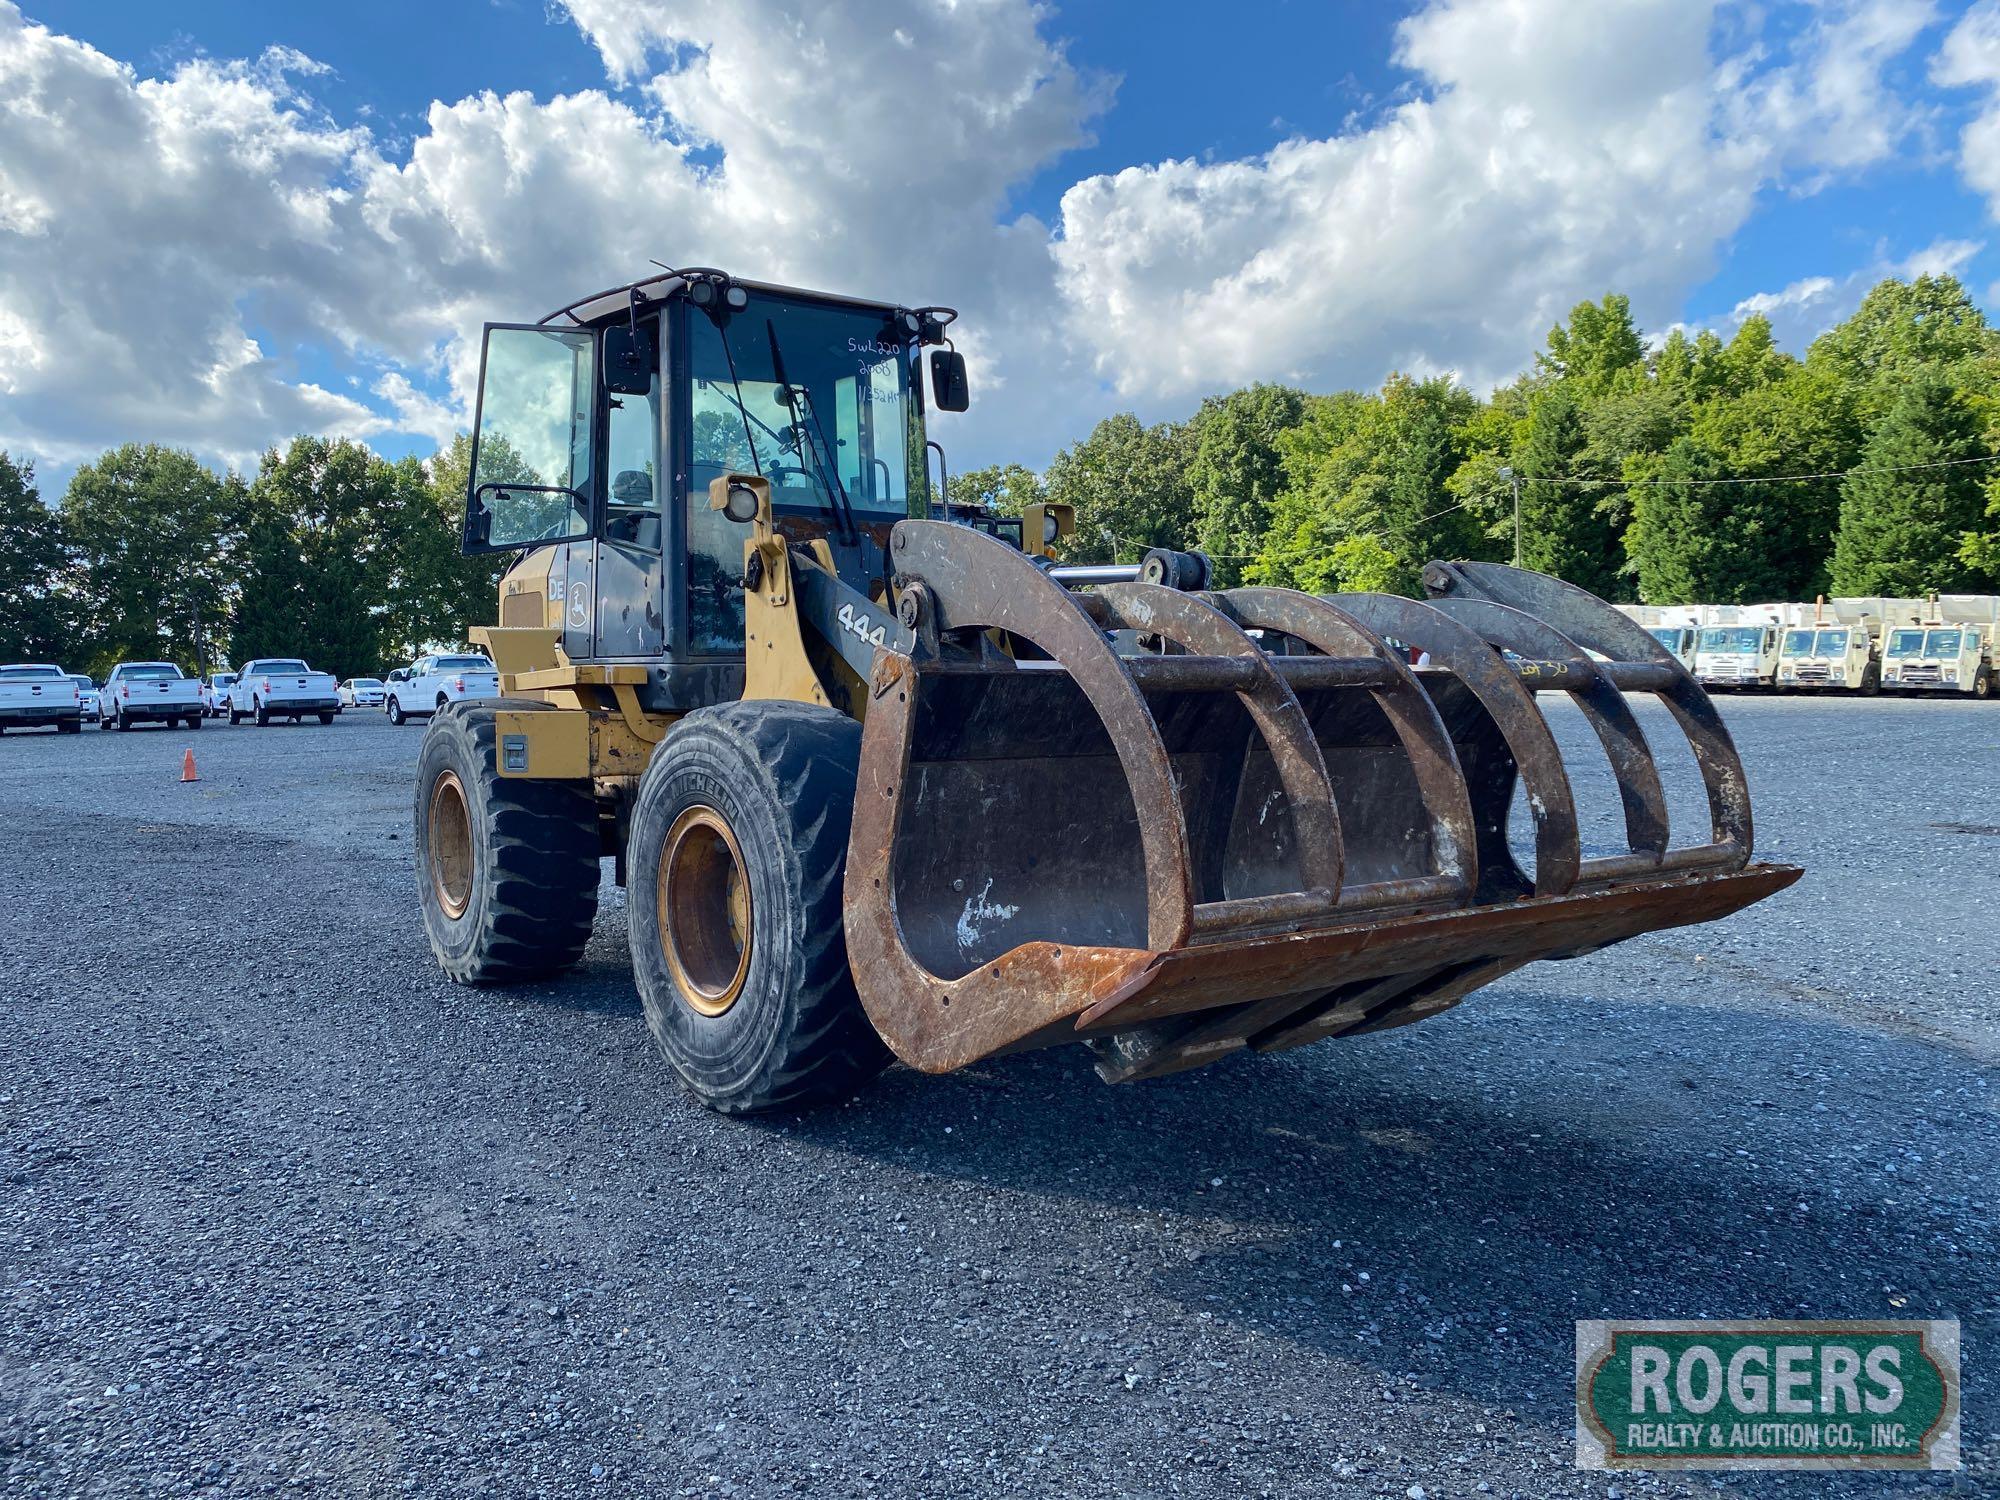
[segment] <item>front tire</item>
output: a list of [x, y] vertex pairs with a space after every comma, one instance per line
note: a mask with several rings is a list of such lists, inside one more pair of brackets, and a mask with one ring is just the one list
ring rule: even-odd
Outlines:
[[645, 771], [633, 809], [627, 860], [632, 955], [649, 1029], [663, 1055], [696, 1100], [722, 1113], [802, 1108], [849, 1098], [885, 1067], [889, 1055], [862, 1010], [848, 966], [843, 929], [843, 876], [859, 756], [860, 726], [837, 711], [789, 702], [730, 703], [690, 713], [670, 732]]
[[1992, 696], [1992, 675], [1990, 669], [1982, 666], [1976, 672], [1972, 687], [1972, 696], [1976, 699], [1986, 699]]
[[[420, 746], [415, 804], [415, 840], [423, 916], [431, 946], [448, 978], [467, 985], [494, 985], [544, 978], [576, 964], [590, 936], [597, 908], [600, 846], [595, 798], [588, 783], [501, 778], [496, 770], [496, 705], [488, 704], [481, 712], [444, 715], [431, 725]], [[541, 704], [505, 700], [497, 705], [515, 710], [541, 708]]]
[[388, 701], [386, 712], [392, 726], [401, 727], [407, 722], [407, 718], [402, 709], [399, 700], [392, 696]]

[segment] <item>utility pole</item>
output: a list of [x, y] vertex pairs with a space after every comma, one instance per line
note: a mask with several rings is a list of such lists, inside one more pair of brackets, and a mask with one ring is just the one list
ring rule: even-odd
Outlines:
[[1514, 540], [1513, 565], [1517, 569], [1522, 567], [1522, 550], [1520, 504], [1520, 478], [1511, 466], [1502, 466], [1497, 471], [1497, 477], [1510, 483], [1512, 491]]

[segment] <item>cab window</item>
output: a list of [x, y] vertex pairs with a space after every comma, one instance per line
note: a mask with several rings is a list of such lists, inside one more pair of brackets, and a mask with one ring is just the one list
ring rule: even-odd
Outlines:
[[487, 331], [466, 532], [466, 544], [475, 550], [494, 550], [582, 536], [589, 532], [590, 445], [595, 375], [595, 336], [583, 330], [491, 326]]

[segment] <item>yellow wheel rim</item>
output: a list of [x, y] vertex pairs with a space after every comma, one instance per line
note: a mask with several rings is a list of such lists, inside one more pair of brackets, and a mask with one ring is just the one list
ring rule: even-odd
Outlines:
[[434, 783], [428, 811], [428, 862], [433, 891], [441, 909], [452, 920], [463, 916], [469, 904], [473, 878], [473, 844], [469, 808], [462, 783], [454, 771], [444, 770]]
[[675, 819], [662, 846], [657, 881], [657, 918], [666, 960], [682, 999], [702, 1016], [715, 1017], [726, 1013], [740, 997], [750, 965], [752, 903], [749, 882], [738, 842], [719, 812], [698, 804], [686, 809]]

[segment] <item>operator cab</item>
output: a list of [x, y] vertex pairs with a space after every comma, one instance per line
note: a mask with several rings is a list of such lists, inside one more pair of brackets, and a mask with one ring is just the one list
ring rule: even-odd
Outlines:
[[[933, 514], [926, 462], [922, 349], [944, 343], [950, 309], [911, 309], [734, 280], [719, 272], [688, 269], [574, 303], [533, 325], [486, 325], [464, 539], [466, 552], [527, 551], [502, 583], [501, 624], [559, 628], [570, 661], [645, 663], [650, 669], [649, 707], [672, 711], [725, 700], [741, 692], [744, 643], [744, 525], [709, 506], [709, 483], [724, 473], [758, 474], [770, 483], [775, 526], [795, 548], [824, 543], [843, 582], [872, 598], [887, 594], [889, 531], [901, 518]], [[963, 356], [939, 347], [929, 361], [941, 410], [965, 409]]]

